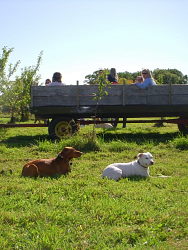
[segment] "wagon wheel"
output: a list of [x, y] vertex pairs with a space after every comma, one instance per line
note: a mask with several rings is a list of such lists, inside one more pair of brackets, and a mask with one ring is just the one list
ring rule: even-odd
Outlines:
[[[183, 124], [184, 123], [180, 124], [177, 124], [178, 126], [179, 131], [183, 134], [186, 135], [188, 134], [188, 124], [187, 123]], [[179, 117], [183, 119], [188, 119], [188, 118], [187, 118]]]
[[51, 139], [61, 139], [65, 136], [70, 136], [76, 132], [77, 132], [79, 128], [77, 123], [72, 119], [67, 118], [54, 118], [50, 123], [48, 129], [49, 135]]

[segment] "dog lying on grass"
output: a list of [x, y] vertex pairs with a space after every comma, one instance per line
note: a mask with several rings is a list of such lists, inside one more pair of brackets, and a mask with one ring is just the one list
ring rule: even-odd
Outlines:
[[108, 179], [112, 179], [116, 181], [117, 181], [121, 178], [124, 178], [134, 176], [149, 177], [149, 166], [154, 164], [154, 162], [153, 157], [151, 153], [147, 152], [148, 153], [139, 153], [137, 156], [137, 160], [127, 163], [114, 163], [107, 166], [104, 170], [102, 174], [102, 177], [107, 177]]
[[[112, 127], [114, 126], [110, 123], [106, 123], [104, 120], [104, 123], [96, 123], [95, 126], [97, 128], [110, 129], [114, 128]], [[102, 121], [102, 119], [100, 118], [95, 118], [96, 122], [98, 121]]]
[[98, 128], [111, 129], [113, 128], [113, 125], [110, 123], [98, 123], [100, 124], [96, 124], [95, 127]]
[[22, 172], [22, 176], [27, 177], [52, 177], [58, 175], [64, 175], [70, 172], [71, 171], [70, 164], [70, 160], [73, 158], [77, 158], [81, 156], [82, 154], [83, 153], [77, 150], [72, 147], [65, 147], [58, 155], [56, 158], [34, 160], [29, 162], [24, 165]]

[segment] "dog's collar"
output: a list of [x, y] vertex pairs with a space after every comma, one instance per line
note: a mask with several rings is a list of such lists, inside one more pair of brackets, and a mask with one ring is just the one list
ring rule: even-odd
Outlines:
[[143, 166], [139, 161], [138, 159], [137, 162], [141, 167], [142, 167], [146, 169], [149, 168], [144, 166]]
[[57, 157], [58, 158], [64, 159], [62, 155], [60, 154], [58, 154]]
[[[60, 153], [59, 155], [58, 153], [57, 158], [64, 159], [65, 160], [65, 158], [63, 158], [63, 157]], [[69, 165], [72, 165], [72, 162], [69, 162]]]

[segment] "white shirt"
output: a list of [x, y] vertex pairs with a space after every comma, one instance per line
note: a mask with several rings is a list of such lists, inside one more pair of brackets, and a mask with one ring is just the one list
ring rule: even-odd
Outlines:
[[47, 85], [48, 86], [57, 86], [66, 85], [64, 83], [60, 82], [52, 82]]

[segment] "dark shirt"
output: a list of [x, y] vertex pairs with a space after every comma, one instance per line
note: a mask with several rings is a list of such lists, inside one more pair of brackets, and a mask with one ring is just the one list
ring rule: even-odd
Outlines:
[[113, 82], [117, 82], [117, 80], [114, 76], [113, 78], [110, 74], [107, 76], [108, 81]]

